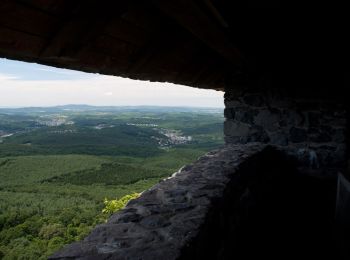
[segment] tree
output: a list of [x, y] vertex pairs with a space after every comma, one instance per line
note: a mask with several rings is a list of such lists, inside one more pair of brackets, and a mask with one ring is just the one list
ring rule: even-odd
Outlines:
[[103, 213], [109, 216], [110, 215], [119, 210], [125, 207], [128, 202], [133, 199], [135, 199], [141, 195], [138, 193], [131, 193], [133, 194], [126, 195], [119, 199], [112, 200], [108, 200], [106, 197], [104, 201], [105, 206], [101, 213]]

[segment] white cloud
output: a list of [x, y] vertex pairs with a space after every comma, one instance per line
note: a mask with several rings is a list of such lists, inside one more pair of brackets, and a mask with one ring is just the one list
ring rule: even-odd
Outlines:
[[13, 75], [5, 74], [1, 74], [0, 72], [0, 83], [7, 81], [12, 80], [18, 79], [19, 78]]
[[165, 83], [142, 81], [110, 76], [91, 74], [88, 77], [71, 80], [21, 80], [14, 76], [8, 75], [0, 74], [0, 106], [48, 106], [68, 104], [112, 105], [118, 106], [129, 105], [148, 105], [171, 106], [191, 106], [214, 107], [223, 107], [223, 92], [211, 90], [205, 90], [172, 84], [173, 83]]

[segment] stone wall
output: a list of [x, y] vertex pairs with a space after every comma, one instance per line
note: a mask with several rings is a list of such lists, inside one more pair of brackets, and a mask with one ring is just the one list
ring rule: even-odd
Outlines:
[[300, 173], [290, 156], [283, 151], [260, 143], [251, 143], [242, 145], [227, 145], [221, 149], [209, 153], [194, 163], [184, 167], [170, 178], [164, 180], [145, 192], [138, 198], [128, 203], [127, 207], [112, 216], [107, 223], [97, 226], [84, 240], [67, 246], [49, 258], [52, 259], [84, 259], [153, 260], [164, 259], [168, 260], [237, 259], [254, 259], [257, 251], [260, 258], [279, 259], [288, 251], [288, 256], [296, 258], [302, 255], [311, 259], [315, 258], [337, 259], [337, 251], [332, 234], [332, 222], [335, 206], [335, 180], [331, 181], [313, 177]]
[[194, 163], [184, 167], [170, 178], [164, 180], [145, 192], [138, 198], [132, 201], [122, 210], [112, 216], [107, 223], [98, 226], [82, 241], [71, 244], [53, 255], [49, 259], [140, 259], [145, 260], [168, 259], [166, 260], [177, 259], [184, 255], [183, 251], [192, 255], [194, 251], [199, 250], [201, 246], [196, 247], [192, 244], [203, 230], [204, 223], [210, 218], [208, 214], [216, 203], [223, 198], [228, 184], [233, 181], [238, 184], [237, 178], [239, 166], [266, 147], [259, 144], [249, 144], [242, 146], [227, 146], [219, 150], [211, 152], [204, 156]]
[[257, 142], [279, 146], [285, 149], [290, 153], [294, 155], [301, 165], [305, 166], [319, 174], [326, 174], [333, 173], [344, 167], [345, 163], [346, 144], [345, 146], [346, 114], [345, 105], [337, 100], [285, 97], [282, 93], [278, 93], [270, 91], [262, 91], [252, 90], [243, 92], [233, 92], [227, 91], [225, 94], [225, 115], [226, 119], [224, 129], [226, 143], [233, 144], [244, 144], [252, 142]]
[[226, 119], [224, 128], [226, 144], [223, 148], [209, 153], [192, 164], [185, 166], [171, 177], [162, 181], [128, 204], [126, 208], [113, 215], [106, 223], [98, 226], [82, 241], [71, 244], [53, 255], [49, 259], [140, 259], [144, 260], [167, 259], [252, 259], [256, 251], [262, 256], [275, 256], [277, 260], [286, 252], [296, 257], [301, 256], [334, 258], [337, 251], [332, 234], [336, 185], [334, 178], [318, 178], [322, 177], [336, 177], [335, 173], [344, 169], [346, 155], [345, 134], [346, 126], [346, 110], [343, 104], [334, 100], [291, 98], [286, 98], [281, 94], [254, 91], [234, 92], [225, 92], [225, 115]]

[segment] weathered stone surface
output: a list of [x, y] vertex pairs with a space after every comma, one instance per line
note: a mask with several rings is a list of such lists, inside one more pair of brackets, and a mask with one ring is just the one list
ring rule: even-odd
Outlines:
[[228, 108], [235, 117], [226, 117], [225, 128], [225, 142], [232, 144], [246, 144], [252, 142], [257, 142], [281, 146], [289, 149], [289, 153], [294, 155], [304, 167], [319, 169], [324, 166], [324, 172], [336, 172], [337, 165], [341, 168], [345, 160], [345, 154], [341, 148], [345, 143], [345, 131], [347, 123], [345, 109], [342, 103], [330, 100], [289, 98], [279, 92], [269, 94], [263, 91], [254, 90], [250, 94], [248, 90], [240, 96], [235, 92], [230, 99], [231, 91], [229, 90], [225, 95], [227, 110]]
[[236, 110], [235, 108], [231, 108], [231, 110], [235, 111], [236, 116], [235, 118], [236, 120], [244, 123], [253, 124], [255, 116], [256, 117], [258, 113], [258, 112], [259, 111], [251, 109], [249, 110]]
[[164, 180], [150, 189], [142, 193], [140, 197], [128, 203], [126, 208], [115, 214], [104, 224], [97, 226], [83, 241], [71, 244], [53, 255], [50, 259], [163, 259], [172, 260], [180, 257], [182, 249], [192, 241], [198, 234], [214, 201], [222, 197], [228, 183], [234, 179], [238, 166], [254, 155], [262, 151], [266, 146], [256, 143], [244, 145], [228, 145], [219, 150], [211, 152], [200, 158], [194, 163], [184, 167], [170, 178]]
[[249, 124], [243, 123], [236, 121], [225, 121], [224, 126], [224, 131], [225, 135], [241, 137], [247, 136], [251, 134], [251, 129]]
[[240, 106], [244, 106], [244, 105], [241, 101], [237, 100], [229, 100], [229, 94], [226, 95], [225, 93], [225, 101], [224, 101], [226, 109], [227, 108], [236, 108]]
[[308, 114], [308, 118], [310, 127], [318, 127], [320, 124], [320, 120], [321, 116], [320, 112], [309, 112]]
[[243, 99], [245, 103], [252, 106], [259, 107], [263, 106], [265, 103], [264, 97], [262, 95], [258, 94], [249, 94], [244, 96]]
[[299, 127], [304, 125], [305, 120], [304, 116], [300, 111], [291, 109], [285, 109], [284, 112], [286, 124], [286, 126], [294, 126]]
[[332, 141], [332, 135], [334, 134], [333, 129], [326, 127], [317, 127], [319, 128], [314, 127], [310, 127], [307, 134], [311, 142], [322, 143], [324, 143]]
[[299, 143], [307, 141], [307, 131], [305, 129], [293, 127], [290, 130], [290, 141], [295, 143]]
[[235, 110], [231, 108], [225, 108], [224, 113], [225, 118], [230, 119], [232, 119], [232, 121], [235, 117]]
[[[142, 259], [150, 260], [161, 259], [176, 259], [217, 259], [224, 254], [227, 260], [232, 253], [246, 256], [247, 252], [243, 250], [232, 249], [233, 243], [237, 243], [235, 236], [242, 236], [241, 224], [245, 214], [256, 214], [249, 211], [267, 190], [274, 189], [291, 197], [291, 204], [296, 200], [288, 193], [295, 192], [296, 185], [303, 187], [307, 185], [297, 183], [304, 179], [298, 174], [293, 176], [295, 182], [287, 185], [282, 181], [287, 181], [294, 169], [300, 168], [304, 172], [320, 171], [324, 164], [329, 164], [328, 160], [333, 160], [332, 153], [337, 154], [338, 158], [344, 158], [345, 146], [335, 149], [331, 146], [320, 145], [306, 147], [301, 144], [291, 144], [287, 146], [269, 146], [259, 143], [251, 143], [243, 145], [227, 145], [221, 149], [211, 152], [200, 158], [193, 164], [186, 166], [169, 178], [162, 181], [142, 194], [139, 198], [129, 202], [126, 208], [113, 215], [106, 223], [98, 226], [82, 241], [71, 244], [53, 255], [50, 259]], [[285, 192], [285, 184], [291, 191]], [[227, 236], [220, 237], [223, 231]], [[278, 167], [274, 169], [275, 159]], [[274, 198], [267, 196], [267, 201]], [[265, 228], [260, 223], [258, 228]], [[287, 230], [289, 225], [282, 227]], [[276, 198], [276, 193], [270, 192]], [[302, 192], [310, 193], [307, 189]], [[302, 197], [295, 198], [303, 201]], [[263, 216], [269, 212], [262, 212]], [[261, 244], [258, 239], [255, 243]], [[305, 201], [306, 207], [310, 205]], [[270, 186], [270, 180], [274, 185]]]
[[281, 131], [277, 131], [279, 132], [274, 132], [270, 134], [269, 133], [270, 138], [270, 142], [271, 144], [284, 146], [288, 145], [288, 141], [287, 134]]
[[269, 135], [268, 137], [267, 133], [263, 127], [258, 125], [254, 125], [250, 134], [247, 139], [247, 142], [255, 142], [268, 143], [270, 140]]
[[265, 109], [267, 110], [261, 110], [255, 118], [254, 121], [255, 124], [261, 126], [265, 129], [269, 131], [274, 131], [278, 129], [279, 129], [279, 125], [280, 117], [278, 113], [278, 110], [277, 112], [273, 112], [269, 110]]
[[341, 128], [343, 127], [339, 128], [335, 128], [335, 132], [333, 136], [333, 141], [337, 143], [344, 143], [345, 141], [345, 128]]

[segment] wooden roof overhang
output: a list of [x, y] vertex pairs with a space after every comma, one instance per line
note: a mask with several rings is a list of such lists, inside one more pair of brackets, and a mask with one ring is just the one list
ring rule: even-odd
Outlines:
[[[340, 24], [337, 20], [310, 18], [311, 22], [306, 21], [311, 12], [293, 12], [272, 8], [278, 6], [278, 1], [268, 1], [263, 4], [259, 1], [203, 0], [112, 0], [0, 0], [0, 57], [40, 63], [64, 68], [151, 81], [169, 82], [202, 88], [207, 88], [220, 90], [249, 81], [260, 81], [265, 77], [273, 78], [277, 87], [290, 85], [294, 89], [309, 89], [316, 79], [318, 83], [332, 83], [343, 71], [339, 61], [343, 49], [337, 30]], [[251, 6], [260, 8], [246, 8]]]

